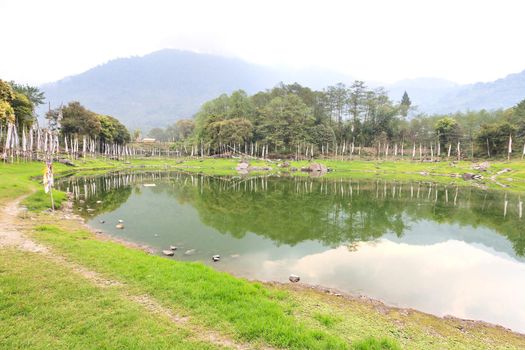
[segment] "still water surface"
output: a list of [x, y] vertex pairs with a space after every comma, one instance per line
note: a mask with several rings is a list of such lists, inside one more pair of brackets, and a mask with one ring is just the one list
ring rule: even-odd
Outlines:
[[[299, 274], [304, 283], [321, 285], [382, 300], [390, 305], [413, 308], [438, 315], [450, 315], [500, 324], [520, 332], [525, 332], [525, 231], [521, 196], [508, 193], [484, 191], [478, 189], [425, 183], [407, 183], [300, 178], [218, 178], [170, 173], [145, 172], [128, 174], [120, 173], [88, 178], [65, 179], [59, 186], [74, 193], [78, 212], [86, 218], [89, 224], [114, 236], [162, 250], [176, 244], [175, 260], [201, 261], [218, 269], [251, 279], [286, 281], [290, 274]], [[124, 220], [125, 230], [114, 228], [119, 219]], [[221, 261], [213, 264], [210, 257], [220, 253]]]

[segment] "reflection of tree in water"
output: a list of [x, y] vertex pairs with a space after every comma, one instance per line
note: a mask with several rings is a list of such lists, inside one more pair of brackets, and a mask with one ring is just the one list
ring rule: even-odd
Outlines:
[[133, 190], [137, 194], [141, 193], [141, 184], [151, 181], [164, 180], [171, 179], [174, 174], [160, 171], [138, 171], [136, 172], [116, 172], [97, 176], [71, 177], [59, 180], [57, 183], [59, 189], [72, 193], [75, 203], [76, 210], [82, 217], [86, 218], [115, 210], [127, 201]]
[[[84, 209], [78, 213], [82, 216], [85, 217], [98, 215], [107, 212], [114, 211], [127, 201], [132, 192], [132, 186], [127, 186], [125, 187], [120, 187], [106, 193], [99, 197], [91, 197], [86, 199], [84, 203], [78, 206]], [[102, 201], [98, 204], [97, 201]]]
[[511, 241], [516, 254], [525, 255], [525, 237], [521, 229], [522, 220], [518, 216], [517, 207], [518, 199], [513, 197], [514, 206], [503, 216], [504, 193], [489, 192], [471, 188], [460, 188], [430, 184], [388, 184], [382, 181], [356, 183], [306, 179], [265, 179], [238, 181], [229, 181], [202, 177], [192, 181], [178, 179], [169, 191], [181, 202], [188, 202], [197, 209], [203, 222], [223, 233], [228, 233], [236, 237], [243, 237], [248, 231], [264, 236], [282, 244], [296, 244], [305, 240], [316, 240], [334, 246], [347, 242], [376, 239], [389, 232], [401, 237], [408, 228], [408, 223], [420, 220], [430, 220], [440, 223], [457, 224], [461, 226], [488, 227], [503, 235]]
[[[488, 227], [510, 240], [517, 255], [525, 255], [525, 236], [518, 210], [519, 197], [497, 192], [484, 191], [473, 188], [463, 188], [425, 183], [404, 183], [337, 181], [325, 179], [293, 178], [271, 178], [231, 179], [169, 173], [143, 173], [139, 175], [119, 174], [76, 181], [76, 187], [93, 194], [86, 196], [82, 215], [89, 216], [116, 209], [128, 199], [134, 185], [157, 179], [172, 181], [173, 186], [159, 186], [150, 188], [155, 194], [166, 191], [175, 197], [179, 203], [188, 203], [196, 208], [203, 222], [221, 232], [242, 238], [248, 231], [269, 238], [278, 243], [294, 245], [305, 240], [317, 240], [325, 244], [335, 246], [345, 243], [377, 239], [387, 233], [392, 233], [400, 237], [407, 231], [409, 221], [430, 220], [440, 223], [457, 224], [461, 226]], [[504, 201], [510, 203], [504, 216]], [[87, 213], [87, 207], [95, 210]], [[140, 191], [140, 187], [136, 185], [135, 190]]]

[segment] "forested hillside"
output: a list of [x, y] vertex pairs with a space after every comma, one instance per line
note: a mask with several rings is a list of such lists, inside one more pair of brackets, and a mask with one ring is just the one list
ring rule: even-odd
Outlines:
[[[133, 129], [149, 130], [154, 127], [163, 127], [179, 119], [190, 118], [196, 113], [204, 102], [224, 93], [230, 93], [240, 88], [250, 94], [266, 88], [276, 86], [279, 82], [290, 83], [296, 82], [317, 90], [327, 86], [334, 86], [340, 82], [350, 85], [353, 79], [344, 74], [322, 69], [281, 69], [252, 64], [238, 59], [178, 50], [162, 50], [140, 57], [116, 59], [79, 74], [41, 87], [53, 108], [69, 101], [81, 101], [87, 108], [111, 115], [118, 115], [123, 123]], [[425, 78], [406, 80], [385, 86], [389, 97], [398, 102], [406, 90], [418, 112], [427, 114], [486, 109], [508, 108], [520, 101], [525, 90], [525, 71], [493, 82], [470, 85], [459, 85], [445, 80]], [[42, 106], [39, 115], [45, 115], [47, 106]], [[374, 86], [382, 85], [369, 83]]]

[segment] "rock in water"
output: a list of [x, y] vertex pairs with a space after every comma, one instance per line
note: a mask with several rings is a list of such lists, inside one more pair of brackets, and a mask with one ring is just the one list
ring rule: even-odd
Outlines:
[[289, 276], [289, 281], [293, 283], [299, 282], [300, 281], [300, 277], [296, 275], [293, 274]]
[[170, 250], [174, 251], [177, 250], [177, 247], [172, 245], [170, 246]]
[[103, 224], [105, 223], [105, 220], [100, 220], [100, 223]]
[[123, 223], [123, 220], [121, 219], [118, 220], [119, 223]]
[[162, 253], [167, 256], [173, 256], [174, 254], [175, 253], [171, 250], [163, 250]]
[[124, 229], [124, 225], [122, 224], [117, 224], [115, 227], [118, 229]]
[[213, 255], [212, 257], [212, 261], [217, 262], [220, 260], [220, 255]]

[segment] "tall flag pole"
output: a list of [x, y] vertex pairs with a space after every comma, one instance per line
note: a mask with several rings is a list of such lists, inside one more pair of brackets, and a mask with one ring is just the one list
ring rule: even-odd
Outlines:
[[511, 152], [512, 154], [512, 138], [510, 134], [509, 136], [508, 152], [508, 160], [510, 160]]
[[53, 173], [52, 161], [48, 160], [50, 161], [46, 161], [43, 180], [44, 188], [45, 193], [50, 193], [52, 209], [53, 211], [55, 210], [52, 189], [54, 184]]

